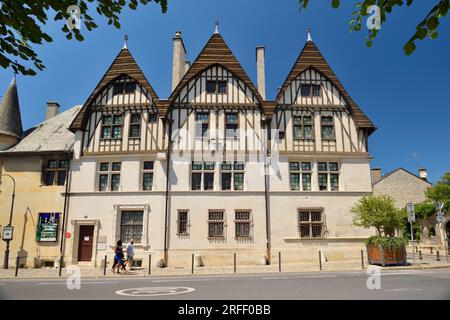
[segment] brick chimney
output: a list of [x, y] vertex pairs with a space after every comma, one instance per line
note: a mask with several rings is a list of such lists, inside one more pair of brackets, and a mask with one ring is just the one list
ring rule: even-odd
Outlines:
[[371, 171], [371, 176], [372, 184], [374, 184], [380, 180], [381, 180], [381, 168], [372, 168]]
[[46, 116], [45, 120], [47, 120], [59, 114], [59, 107], [60, 107], [59, 103], [55, 102], [49, 102], [45, 103], [47, 104]]
[[172, 77], [172, 92], [181, 80], [185, 73], [187, 69], [186, 62], [186, 52], [184, 44], [181, 35], [181, 31], [177, 31], [173, 40], [173, 54]]

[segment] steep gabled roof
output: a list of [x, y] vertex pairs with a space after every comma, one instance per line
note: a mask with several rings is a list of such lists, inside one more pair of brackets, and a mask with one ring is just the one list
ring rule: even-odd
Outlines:
[[76, 116], [81, 108], [81, 106], [77, 105], [51, 118], [28, 130], [21, 141], [13, 147], [7, 150], [0, 152], [0, 155], [26, 155], [40, 153], [40, 154], [45, 153], [71, 152], [75, 141], [75, 137], [74, 133], [68, 130], [69, 125]]
[[183, 88], [194, 78], [199, 74], [210, 67], [216, 65], [222, 66], [235, 75], [245, 83], [256, 97], [260, 105], [263, 106], [263, 100], [260, 94], [224, 40], [218, 32], [213, 34], [199, 54], [198, 56], [172, 93], [168, 100], [172, 104]]
[[308, 39], [286, 79], [283, 85], [279, 91], [276, 100], [277, 104], [279, 102], [284, 92], [292, 82], [303, 72], [309, 68], [313, 68], [327, 78], [339, 91], [347, 105], [356, 122], [358, 127], [368, 129], [371, 134], [376, 128], [370, 120], [361, 110], [358, 105], [354, 102], [330, 67], [326, 60], [312, 40]]
[[9, 86], [6, 92], [0, 105], [0, 133], [3, 134], [13, 136], [17, 138], [21, 138], [23, 133], [19, 103], [16, 81], [15, 76]]
[[124, 74], [129, 76], [134, 79], [148, 91], [154, 103], [159, 99], [157, 95], [141, 70], [126, 46], [124, 46], [115, 59], [105, 74], [89, 97], [76, 117], [70, 126], [70, 130], [74, 131], [82, 129], [86, 122], [89, 114], [87, 110], [98, 94], [103, 88], [120, 75]]

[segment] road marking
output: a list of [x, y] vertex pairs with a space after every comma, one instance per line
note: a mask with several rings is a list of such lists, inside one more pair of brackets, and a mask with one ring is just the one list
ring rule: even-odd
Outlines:
[[[82, 282], [83, 286], [85, 284], [117, 284], [120, 282], [107, 281], [103, 281], [101, 282]], [[62, 284], [66, 285], [66, 282], [42, 282], [44, 283], [39, 283], [36, 285], [62, 285]]]
[[170, 282], [198, 282], [215, 281], [228, 281], [231, 279], [222, 279], [217, 278], [213, 279], [183, 279], [177, 280], [179, 279], [157, 280], [153, 280], [151, 281], [157, 283]]
[[278, 280], [291, 279], [288, 277], [264, 277], [261, 279], [266, 280]]
[[173, 295], [189, 293], [195, 291], [195, 288], [185, 287], [144, 287], [140, 288], [132, 288], [119, 290], [115, 292], [115, 294], [125, 296], [129, 296], [140, 297], [144, 296], [146, 297], [150, 296]]

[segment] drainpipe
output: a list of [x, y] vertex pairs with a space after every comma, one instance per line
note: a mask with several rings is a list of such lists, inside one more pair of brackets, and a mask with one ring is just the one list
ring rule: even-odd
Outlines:
[[66, 179], [65, 184], [64, 201], [63, 210], [62, 223], [61, 230], [62, 230], [61, 234], [60, 249], [60, 264], [59, 268], [60, 270], [60, 274], [61, 276], [62, 265], [63, 267], [64, 255], [64, 247], [65, 239], [67, 228], [66, 221], [66, 217], [68, 213], [69, 190], [70, 178], [71, 171], [70, 169], [71, 163], [72, 153], [70, 153], [70, 158], [68, 159], [68, 163], [66, 171]]
[[171, 153], [172, 139], [171, 134], [172, 136], [172, 129], [173, 119], [167, 117], [165, 122], [169, 124], [168, 137], [168, 143], [166, 157], [166, 179], [165, 202], [165, 217], [164, 240], [164, 266], [168, 267], [168, 256], [169, 234], [169, 229], [168, 231], [169, 225], [169, 199], [170, 177], [170, 167]]
[[268, 168], [269, 164], [267, 161], [268, 157], [270, 157], [271, 153], [271, 129], [270, 131], [271, 118], [267, 118], [264, 122], [265, 122], [265, 126], [267, 134], [267, 147], [264, 164], [264, 168], [265, 196], [265, 204], [266, 226], [266, 248], [267, 252], [266, 253], [267, 259], [269, 266], [271, 263], [271, 243], [270, 220], [270, 203], [269, 194], [270, 184]]

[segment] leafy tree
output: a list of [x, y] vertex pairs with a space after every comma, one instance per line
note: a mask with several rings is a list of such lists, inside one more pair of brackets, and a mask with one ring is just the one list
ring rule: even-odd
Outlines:
[[375, 227], [379, 236], [383, 235], [392, 237], [395, 235], [395, 231], [401, 227], [403, 222], [403, 212], [395, 207], [393, 197], [385, 195], [379, 196], [367, 195], [360, 199], [357, 203], [351, 210], [355, 215], [353, 222], [354, 225], [366, 228]]
[[[447, 15], [450, 3], [450, 0], [433, 0], [434, 4], [429, 12], [425, 16], [423, 20], [416, 26], [415, 32], [403, 47], [405, 53], [408, 55], [412, 54], [416, 48], [416, 41], [425, 39], [427, 36], [432, 39], [438, 38], [438, 31], [437, 31], [441, 18]], [[350, 31], [360, 31], [362, 27], [362, 23], [363, 17], [369, 16], [368, 9], [371, 5], [377, 5], [380, 9], [380, 25], [387, 21], [387, 15], [391, 14], [396, 7], [402, 7], [405, 3], [408, 8], [413, 4], [414, 0], [365, 0], [361, 1], [358, 1], [355, 5], [356, 10], [352, 13], [352, 17], [350, 23]], [[370, 47], [379, 32], [379, 29], [369, 29], [368, 35], [366, 38], [366, 44]], [[298, 0], [302, 9], [306, 9], [310, 1], [311, 0]], [[331, 0], [331, 4], [333, 8], [339, 8], [341, 0]]]
[[433, 186], [428, 188], [425, 193], [426, 196], [429, 201], [438, 202], [442, 202], [445, 204], [445, 208], [448, 210], [450, 206], [450, 172], [446, 172], [440, 181]]
[[[77, 5], [79, 9], [79, 17], [88, 31], [95, 29], [97, 25], [91, 15], [93, 11], [107, 19], [108, 24], [120, 28], [119, 16], [125, 6], [136, 11], [138, 4], [147, 5], [151, 0], [41, 0], [37, 1], [21, 0], [5, 0], [0, 2], [0, 67], [5, 68], [12, 67], [15, 72], [27, 75], [35, 75], [36, 71], [31, 67], [24, 66], [27, 62], [31, 62], [37, 69], [42, 70], [46, 67], [33, 49], [33, 45], [52, 42], [52, 38], [42, 29], [50, 18], [63, 23], [61, 29], [69, 40], [74, 38], [82, 42], [84, 38], [79, 29], [75, 28], [69, 28], [66, 24], [67, 19], [72, 18], [71, 11], [67, 12], [70, 5]], [[153, 1], [160, 5], [163, 13], [167, 11], [167, 0], [153, 0]], [[22, 62], [16, 62], [17, 57]]]

